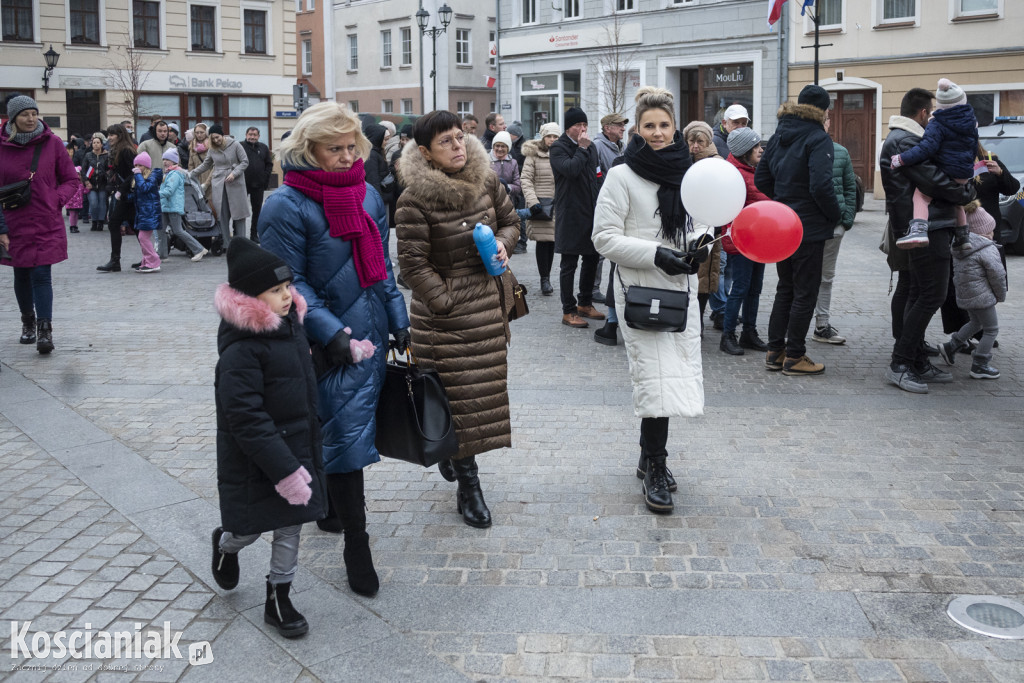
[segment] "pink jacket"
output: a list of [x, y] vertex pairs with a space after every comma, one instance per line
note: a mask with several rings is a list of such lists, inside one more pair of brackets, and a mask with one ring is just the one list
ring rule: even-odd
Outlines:
[[43, 146], [31, 190], [31, 200], [25, 207], [4, 212], [9, 230], [11, 260], [2, 263], [19, 267], [30, 267], [55, 264], [67, 259], [67, 237], [61, 210], [81, 184], [71, 159], [66, 152], [64, 144], [43, 124], [45, 131], [24, 146], [13, 143], [9, 138], [6, 124], [0, 131], [0, 186], [11, 184], [28, 178], [35, 146]]

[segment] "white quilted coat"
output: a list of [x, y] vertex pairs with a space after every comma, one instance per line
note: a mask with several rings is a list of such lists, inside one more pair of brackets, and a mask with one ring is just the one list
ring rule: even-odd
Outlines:
[[[702, 415], [704, 404], [697, 275], [669, 276], [654, 265], [655, 250], [660, 246], [672, 247], [671, 243], [659, 235], [661, 223], [658, 213], [657, 185], [640, 177], [623, 163], [608, 172], [600, 193], [595, 211], [593, 242], [598, 252], [617, 265], [613, 290], [627, 352], [633, 389], [634, 410], [637, 417], [693, 417]], [[626, 326], [622, 316], [623, 286], [637, 285], [656, 288], [685, 290], [689, 279], [690, 296], [686, 330], [681, 333], [653, 332], [633, 329]], [[712, 229], [697, 223], [696, 231], [687, 233], [687, 239], [691, 240]]]

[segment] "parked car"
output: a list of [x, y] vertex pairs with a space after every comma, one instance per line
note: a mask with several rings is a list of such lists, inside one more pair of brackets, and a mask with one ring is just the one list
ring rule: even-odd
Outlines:
[[[1013, 175], [1024, 185], [1024, 116], [997, 116], [992, 125], [981, 127], [978, 130], [980, 140], [985, 149], [996, 155]], [[1000, 196], [1001, 217], [998, 238], [999, 242], [1005, 245], [1009, 253], [1024, 255], [1024, 206], [1019, 199], [1011, 196]]]

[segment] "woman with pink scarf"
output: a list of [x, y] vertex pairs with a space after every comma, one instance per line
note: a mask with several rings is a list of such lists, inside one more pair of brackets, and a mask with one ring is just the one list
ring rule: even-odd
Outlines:
[[[360, 595], [373, 596], [379, 587], [366, 532], [363, 468], [381, 459], [374, 445], [376, 428], [375, 413], [384, 377], [389, 335], [400, 350], [409, 347], [409, 321], [404, 300], [396, 285], [386, 247], [388, 240], [387, 210], [379, 194], [365, 183], [364, 160], [370, 152], [370, 144], [361, 131], [360, 120], [346, 108], [334, 102], [322, 102], [305, 111], [279, 150], [285, 185], [266, 200], [257, 228], [261, 245], [284, 260], [293, 272], [293, 284], [309, 305], [303, 322], [309, 341], [324, 351], [318, 373], [318, 412], [322, 422], [324, 462], [330, 496], [329, 516], [317, 523], [323, 531], [345, 534], [344, 559], [351, 589]], [[366, 341], [373, 345], [374, 355], [362, 360]]]

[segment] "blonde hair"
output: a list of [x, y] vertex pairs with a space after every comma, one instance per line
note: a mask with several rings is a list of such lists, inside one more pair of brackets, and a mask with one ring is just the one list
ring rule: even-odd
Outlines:
[[325, 101], [310, 107], [299, 118], [289, 137], [282, 141], [279, 150], [282, 166], [301, 167], [319, 167], [313, 152], [316, 145], [331, 143], [339, 136], [351, 133], [355, 134], [356, 151], [359, 157], [365, 161], [371, 151], [371, 145], [368, 139], [363, 135], [359, 119], [344, 105], [335, 102]]
[[976, 199], [963, 206], [966, 213], [973, 213], [978, 210], [981, 206], [981, 202]]
[[674, 98], [670, 91], [652, 86], [645, 86], [638, 90], [635, 97], [636, 106], [635, 110], [637, 126], [646, 112], [653, 109], [660, 109], [664, 111], [674, 123], [676, 119], [675, 117]]

